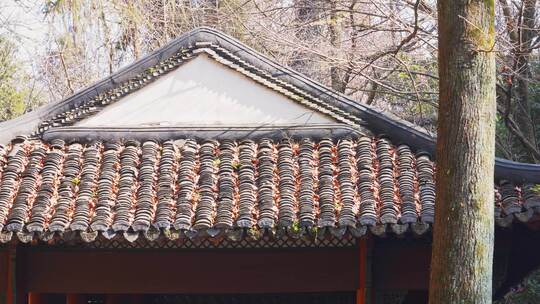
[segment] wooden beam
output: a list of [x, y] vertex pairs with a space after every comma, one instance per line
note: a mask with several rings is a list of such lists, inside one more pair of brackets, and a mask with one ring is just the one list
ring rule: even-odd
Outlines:
[[[28, 289], [34, 292], [53, 293], [111, 294], [202, 293], [226, 294], [235, 293], [329, 292], [349, 290], [354, 292], [358, 285], [358, 249], [354, 247], [348, 248], [305, 248], [290, 250], [163, 250], [157, 255], [152, 251], [99, 251], [75, 250], [71, 251], [26, 249]], [[207, 277], [234, 277], [234, 280], [219, 280], [209, 281]], [[146, 260], [150, 263], [139, 263]]]

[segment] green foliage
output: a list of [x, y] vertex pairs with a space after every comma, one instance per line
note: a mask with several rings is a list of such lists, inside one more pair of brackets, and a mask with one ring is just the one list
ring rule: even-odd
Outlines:
[[496, 304], [531, 304], [540, 303], [540, 270], [536, 270], [524, 279], [522, 283], [515, 287], [501, 300], [494, 303]]
[[540, 55], [531, 56], [531, 74], [535, 76], [537, 80], [529, 82], [529, 90], [530, 106], [532, 122], [535, 128], [537, 142], [540, 142], [540, 83], [539, 79], [540, 71]]
[[300, 225], [298, 221], [294, 221], [291, 227], [291, 231], [294, 233], [298, 233], [300, 230]]
[[71, 181], [72, 183], [72, 184], [76, 186], [80, 184], [80, 179], [76, 177], [74, 177], [74, 179], [73, 177]]
[[38, 106], [38, 101], [37, 97], [33, 95], [31, 89], [23, 86], [29, 82], [28, 77], [23, 76], [16, 58], [16, 47], [7, 38], [0, 36], [0, 121], [8, 120], [21, 115], [34, 106]]
[[435, 62], [432, 58], [417, 58], [409, 54], [401, 53], [395, 57], [400, 64], [397, 67], [395, 73], [391, 73], [388, 77], [388, 82], [392, 85], [394, 92], [388, 88], [382, 87], [377, 89], [378, 93], [384, 96], [384, 102], [392, 105], [392, 109], [401, 109], [400, 116], [408, 120], [433, 132], [435, 131], [437, 116], [438, 88], [437, 71], [437, 66]]

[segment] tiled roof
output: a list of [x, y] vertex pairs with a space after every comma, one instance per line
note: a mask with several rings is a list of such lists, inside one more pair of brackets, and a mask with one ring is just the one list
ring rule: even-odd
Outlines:
[[[26, 242], [39, 239], [47, 241], [73, 231], [85, 241], [92, 241], [100, 234], [107, 238], [122, 234], [128, 241], [144, 236], [152, 241], [161, 236], [172, 238], [180, 234], [190, 237], [214, 237], [225, 234], [237, 237], [247, 231], [294, 234], [310, 233], [361, 236], [369, 230], [375, 234], [412, 232], [418, 234], [425, 233], [433, 222], [435, 197], [434, 165], [427, 155], [415, 155], [407, 145], [393, 146], [388, 140], [361, 136], [354, 139], [286, 139], [230, 140], [197, 142], [190, 139], [171, 140], [158, 143], [153, 141], [98, 142], [65, 144], [59, 139], [46, 142], [21, 138], [0, 150], [0, 242], [16, 239]], [[495, 212], [498, 225], [508, 225], [515, 219], [526, 222], [540, 209], [540, 197], [533, 185], [519, 185], [503, 182], [497, 186]]]

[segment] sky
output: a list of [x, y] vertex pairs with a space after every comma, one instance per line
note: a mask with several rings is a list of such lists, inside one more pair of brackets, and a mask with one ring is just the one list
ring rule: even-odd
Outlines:
[[0, 0], [0, 34], [8, 36], [13, 42], [17, 44], [19, 51], [19, 59], [25, 62], [24, 66], [32, 66], [32, 60], [36, 54], [41, 49], [40, 46], [47, 42], [47, 26], [44, 20], [44, 16], [42, 12], [42, 1], [30, 0]]

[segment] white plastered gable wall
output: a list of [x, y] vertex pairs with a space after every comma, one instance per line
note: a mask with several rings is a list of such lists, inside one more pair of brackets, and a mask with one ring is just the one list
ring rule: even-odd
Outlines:
[[117, 102], [108, 106], [97, 114], [79, 122], [75, 125], [83, 127], [146, 127], [194, 125], [226, 126], [233, 125], [311, 124], [336, 123], [334, 119], [314, 110], [299, 104], [283, 95], [260, 84], [236, 71], [229, 68], [217, 62], [205, 53], [201, 53], [195, 58], [185, 63], [176, 69], [140, 90], [126, 96]]

